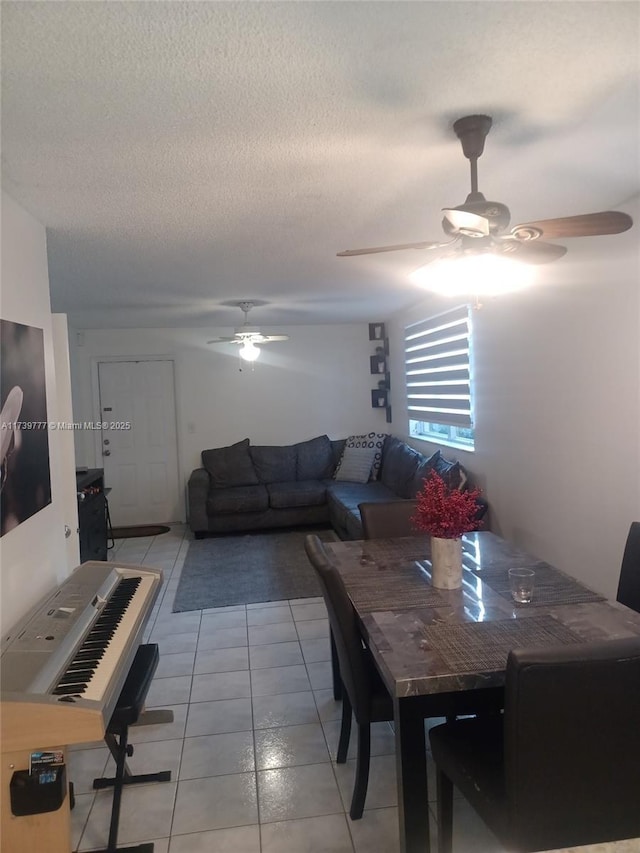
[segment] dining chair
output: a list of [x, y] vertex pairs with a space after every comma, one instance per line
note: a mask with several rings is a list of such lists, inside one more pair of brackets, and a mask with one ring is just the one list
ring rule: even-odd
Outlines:
[[453, 786], [457, 787], [503, 844], [512, 851], [539, 851], [640, 837], [640, 727], [640, 636], [616, 640], [549, 648], [511, 650], [507, 661], [504, 715], [489, 718], [461, 719], [430, 730], [431, 750], [437, 769], [438, 853], [452, 852]]
[[416, 510], [417, 502], [413, 500], [397, 500], [385, 502], [364, 502], [359, 504], [359, 508], [362, 522], [364, 539], [370, 539], [400, 537], [415, 535], [426, 535], [421, 531], [417, 530], [410, 521]]
[[622, 561], [616, 600], [634, 610], [640, 613], [640, 522], [631, 522]]
[[393, 719], [392, 699], [384, 685], [372, 660], [369, 650], [364, 646], [354, 610], [341, 577], [329, 558], [318, 535], [307, 535], [305, 542], [305, 550], [310, 561], [317, 574], [327, 609], [332, 633], [339, 662], [340, 675], [342, 682], [342, 719], [337, 754], [337, 763], [346, 763], [351, 731], [352, 712], [356, 720], [358, 737], [355, 781], [349, 814], [355, 821], [362, 817], [367, 792], [370, 761], [370, 727], [372, 722], [389, 721]]
[[[318, 536], [311, 534], [305, 538], [305, 551], [317, 574], [328, 613], [330, 628], [339, 664], [337, 677], [341, 680], [342, 710], [341, 724], [336, 763], [346, 763], [351, 731], [352, 713], [356, 720], [358, 737], [355, 781], [350, 810], [350, 817], [355, 820], [362, 817], [367, 792], [370, 760], [370, 723], [394, 720], [393, 701], [380, 676], [369, 650], [364, 643], [357, 616], [339, 572], [331, 560]], [[458, 714], [498, 714], [503, 706], [504, 692], [501, 686], [434, 695], [430, 716], [452, 719]]]

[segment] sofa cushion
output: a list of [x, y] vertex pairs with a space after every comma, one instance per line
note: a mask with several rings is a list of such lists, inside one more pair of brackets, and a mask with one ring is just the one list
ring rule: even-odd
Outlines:
[[333, 459], [331, 442], [326, 434], [298, 444], [294, 445], [297, 457], [296, 479], [300, 481], [325, 479], [332, 476], [335, 466]]
[[230, 446], [202, 451], [202, 462], [209, 474], [212, 488], [218, 489], [248, 485], [254, 485], [259, 482], [249, 453], [249, 438]]
[[327, 501], [329, 505], [330, 518], [339, 528], [348, 529], [348, 515], [355, 513], [359, 516], [358, 505], [363, 502], [374, 501], [391, 501], [398, 498], [390, 489], [379, 482], [360, 484], [348, 482], [338, 482], [334, 480], [329, 482], [327, 486]]
[[207, 511], [209, 515], [267, 511], [269, 500], [265, 485], [257, 484], [258, 485], [230, 487], [223, 490], [211, 490], [207, 499]]
[[376, 447], [352, 447], [346, 446], [343, 455], [333, 477], [338, 481], [345, 481], [365, 484], [369, 481], [376, 451]]
[[297, 507], [323, 505], [326, 501], [326, 485], [320, 481], [311, 479], [311, 480], [291, 482], [273, 483], [266, 486], [269, 497], [269, 505], [275, 509], [283, 509]]
[[420, 465], [424, 460], [424, 456], [397, 438], [390, 436], [385, 443], [383, 451], [382, 464], [380, 476], [380, 481], [401, 498], [410, 498], [411, 485]]
[[290, 482], [296, 480], [296, 451], [294, 446], [251, 446], [249, 450], [259, 482], [263, 483]]
[[[374, 453], [373, 462], [371, 468], [369, 479], [373, 481], [378, 479], [382, 456], [382, 450], [388, 434], [377, 434], [373, 432], [366, 434], [349, 436], [346, 440], [342, 456], [340, 462], [349, 448], [374, 448]], [[340, 467], [340, 463], [338, 463], [338, 468]]]

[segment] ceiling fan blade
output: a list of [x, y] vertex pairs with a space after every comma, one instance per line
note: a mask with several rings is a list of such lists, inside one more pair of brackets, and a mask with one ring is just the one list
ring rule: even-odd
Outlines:
[[375, 247], [351, 250], [347, 250], [337, 253], [337, 257], [347, 257], [368, 254], [381, 253], [409, 249], [428, 249], [437, 247], [443, 244], [435, 242], [429, 241], [427, 242], [421, 242]]
[[262, 339], [261, 343], [265, 343], [283, 341], [289, 340], [289, 335], [265, 335]]
[[210, 344], [222, 342], [229, 342], [233, 343], [237, 342], [235, 337], [220, 337], [219, 338], [211, 339], [207, 341], [207, 344]]
[[617, 211], [605, 211], [603, 212], [530, 222], [517, 225], [511, 230], [511, 234], [519, 240], [529, 240], [543, 237], [548, 239], [606, 235], [621, 233], [631, 228], [633, 221], [628, 214]]
[[443, 209], [444, 219], [457, 232], [474, 236], [489, 236], [490, 232], [490, 227], [489, 220], [485, 217], [472, 212], [458, 209], [447, 209]]
[[501, 253], [520, 261], [531, 264], [542, 264], [552, 262], [564, 256], [567, 251], [566, 247], [559, 245], [550, 243], [534, 241], [521, 241], [513, 239], [506, 239], [498, 243], [499, 249]]

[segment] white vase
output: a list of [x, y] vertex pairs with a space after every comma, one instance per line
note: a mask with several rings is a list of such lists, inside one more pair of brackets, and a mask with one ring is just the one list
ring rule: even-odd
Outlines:
[[430, 544], [431, 550], [432, 576], [432, 586], [441, 589], [456, 589], [462, 587], [462, 544], [461, 539], [450, 539], [431, 536]]

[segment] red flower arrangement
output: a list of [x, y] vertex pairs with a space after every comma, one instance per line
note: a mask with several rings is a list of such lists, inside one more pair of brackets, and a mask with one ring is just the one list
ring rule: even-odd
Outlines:
[[450, 539], [460, 538], [464, 533], [478, 528], [482, 522], [476, 519], [478, 508], [476, 499], [481, 493], [479, 487], [465, 492], [450, 488], [434, 470], [425, 480], [423, 489], [416, 494], [417, 503], [416, 512], [411, 519], [417, 529], [424, 531], [435, 537]]

